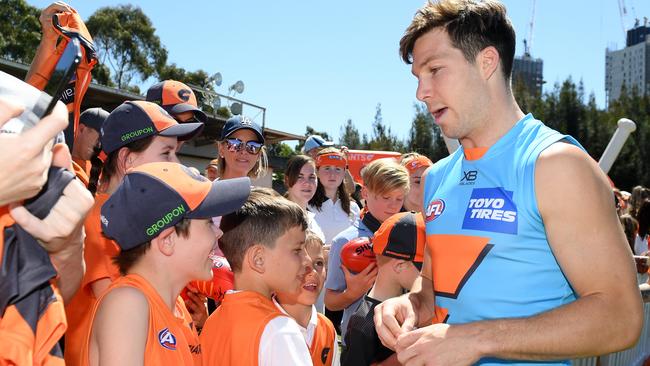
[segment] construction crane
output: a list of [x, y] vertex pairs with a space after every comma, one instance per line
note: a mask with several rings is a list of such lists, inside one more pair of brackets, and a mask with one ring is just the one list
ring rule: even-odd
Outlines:
[[627, 15], [627, 11], [624, 0], [618, 0], [618, 4], [621, 21], [622, 31], [623, 29], [623, 35], [624, 39], [626, 38], [625, 19]]
[[[527, 38], [523, 39], [524, 47], [524, 57], [531, 57], [531, 55], [530, 51], [532, 47], [533, 41], [533, 32], [534, 30], [535, 16], [536, 0], [532, 0], [532, 10], [531, 19], [529, 24], [529, 28]], [[621, 1], [623, 0], [618, 0]]]

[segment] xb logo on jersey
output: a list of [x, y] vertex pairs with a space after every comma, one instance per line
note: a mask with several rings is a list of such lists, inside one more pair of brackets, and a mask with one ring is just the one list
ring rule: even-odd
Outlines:
[[463, 171], [463, 177], [461, 178], [460, 185], [473, 185], [475, 182], [477, 178], [478, 171], [476, 170], [472, 170], [468, 171]]
[[440, 199], [434, 199], [434, 200], [430, 202], [427, 208], [425, 213], [426, 219], [427, 222], [435, 220], [438, 217], [442, 214], [445, 208], [445, 204], [444, 200]]
[[176, 350], [176, 337], [170, 332], [168, 328], [165, 328], [159, 332], [158, 335], [158, 339], [160, 344], [165, 348], [171, 350]]

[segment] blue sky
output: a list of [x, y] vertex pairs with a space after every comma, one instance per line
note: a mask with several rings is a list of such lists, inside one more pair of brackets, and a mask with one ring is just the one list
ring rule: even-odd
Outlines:
[[[267, 108], [266, 125], [272, 128], [303, 135], [306, 124], [338, 137], [340, 128], [350, 118], [361, 132], [370, 133], [377, 103], [381, 103], [383, 119], [399, 137], [406, 138], [414, 112], [416, 81], [398, 55], [398, 42], [416, 10], [423, 4], [424, 0], [376, 1], [290, 1], [286, 0], [266, 1], [241, 0], [237, 1], [147, 1], [134, 2], [150, 17], [162, 42], [169, 52], [169, 60], [189, 70], [204, 69], [210, 73], [221, 72], [224, 82], [218, 91], [226, 95], [228, 86], [241, 79], [247, 86], [239, 98]], [[594, 92], [600, 106], [604, 105], [604, 70], [605, 48], [620, 49], [625, 44], [617, 0], [537, 0], [531, 55], [544, 59], [545, 90], [571, 76], [576, 82], [582, 79], [587, 93]], [[517, 33], [517, 55], [522, 54], [523, 40], [528, 34], [532, 0], [505, 0], [508, 11]], [[627, 15], [624, 21], [628, 29], [634, 22], [634, 17], [650, 16], [650, 0], [625, 0]], [[123, 1], [101, 0], [90, 1], [68, 0], [85, 19], [100, 7], [126, 3]], [[51, 2], [28, 0], [33, 6], [44, 7]], [[142, 84], [148, 86], [152, 80]]]

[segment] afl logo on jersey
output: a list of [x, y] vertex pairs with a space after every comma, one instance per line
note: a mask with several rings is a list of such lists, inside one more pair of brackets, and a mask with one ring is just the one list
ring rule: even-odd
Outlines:
[[440, 199], [436, 199], [432, 201], [431, 201], [428, 206], [425, 213], [427, 222], [435, 220], [438, 217], [442, 214], [445, 208], [445, 204], [444, 200]]
[[171, 350], [176, 350], [176, 337], [170, 332], [168, 328], [165, 328], [159, 332], [158, 335], [158, 339], [160, 344], [165, 348]]

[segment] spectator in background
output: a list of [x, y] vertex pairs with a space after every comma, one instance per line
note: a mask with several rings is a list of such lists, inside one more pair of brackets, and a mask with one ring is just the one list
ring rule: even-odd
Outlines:
[[634, 254], [639, 255], [645, 255], [648, 251], [648, 243], [650, 231], [650, 199], [645, 199], [640, 205], [637, 216], [638, 226], [638, 233], [635, 240], [634, 245]]
[[634, 217], [638, 219], [637, 215], [639, 210], [642, 203], [645, 199], [650, 198], [650, 190], [643, 186], [634, 186], [629, 201], [629, 213]]
[[180, 123], [196, 122], [207, 123], [207, 115], [199, 109], [195, 94], [189, 86], [181, 82], [173, 80], [165, 80], [153, 85], [147, 90], [146, 97], [146, 101], [152, 102], [158, 104]]
[[420, 184], [425, 170], [433, 164], [429, 158], [416, 152], [412, 152], [401, 155], [400, 164], [408, 170], [409, 174], [410, 187], [409, 192], [404, 202], [404, 208], [409, 211], [419, 212], [423, 212], [423, 203], [422, 190]]
[[210, 161], [210, 163], [206, 166], [205, 171], [205, 176], [211, 181], [213, 181], [218, 178], [219, 172], [218, 163], [218, 159], [214, 159]]
[[315, 214], [315, 218], [325, 235], [325, 244], [331, 244], [332, 240], [336, 235], [350, 227], [359, 217], [359, 207], [351, 198], [343, 181], [347, 168], [347, 160], [344, 155], [339, 149], [333, 148], [326, 148], [319, 153], [316, 158], [316, 163], [318, 178], [318, 185], [314, 197], [310, 200], [308, 209]]
[[325, 242], [325, 237], [320, 227], [314, 218], [315, 214], [307, 209], [308, 203], [312, 198], [317, 190], [318, 180], [316, 173], [316, 165], [313, 159], [304, 155], [297, 155], [289, 159], [285, 172], [284, 184], [287, 189], [286, 198], [293, 202], [297, 203], [306, 213], [308, 228], [314, 234], [319, 237], [322, 242]]
[[629, 245], [632, 252], [635, 253], [635, 241], [638, 234], [639, 224], [637, 220], [628, 214], [622, 214], [619, 219], [623, 228]]
[[87, 187], [92, 166], [91, 160], [94, 156], [98, 155], [100, 151], [99, 140], [100, 132], [103, 124], [110, 113], [101, 108], [90, 108], [80, 114], [78, 132], [73, 145], [72, 156], [73, 162], [78, 166], [74, 168], [77, 174]]
[[302, 149], [302, 153], [309, 156], [313, 159], [315, 159], [319, 152], [323, 149], [329, 147], [334, 147], [335, 143], [331, 141], [327, 141], [319, 135], [311, 135], [306, 139]]
[[[310, 156], [312, 159], [316, 159], [317, 155], [324, 149], [330, 147], [335, 147], [334, 141], [327, 141], [322, 137], [318, 135], [310, 135], [306, 140], [301, 151], [306, 155]], [[355, 190], [355, 182], [349, 170], [346, 170], [343, 182], [344, 182], [346, 188], [349, 193], [353, 193]], [[347, 158], [348, 148], [345, 146], [341, 146], [340, 150]]]
[[244, 116], [236, 115], [227, 120], [222, 130], [221, 137], [217, 144], [218, 151], [219, 155], [218, 160], [218, 165], [219, 179], [226, 179], [242, 177], [248, 177], [252, 179], [258, 178], [266, 174], [268, 162], [262, 128], [255, 122]]

